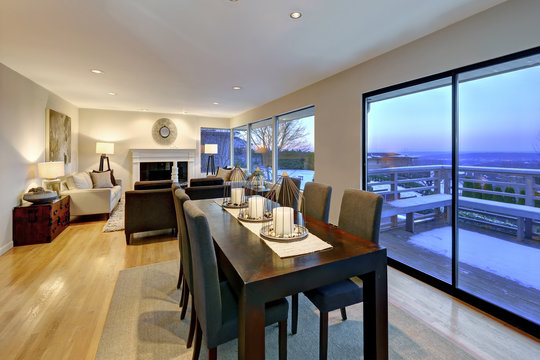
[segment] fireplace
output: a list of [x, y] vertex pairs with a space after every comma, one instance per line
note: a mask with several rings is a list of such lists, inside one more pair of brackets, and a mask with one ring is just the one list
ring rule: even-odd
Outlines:
[[165, 179], [171, 179], [171, 171], [176, 168], [173, 164], [178, 166], [178, 182], [189, 181], [195, 174], [195, 149], [130, 149], [132, 156], [132, 174], [131, 190], [135, 182], [144, 179], [148, 179], [152, 180], [160, 178]]
[[[172, 172], [174, 168], [173, 166], [174, 162], [140, 162], [140, 174], [139, 179], [140, 181], [159, 180], [167, 180], [172, 179]], [[188, 161], [177, 161], [177, 168], [178, 182], [180, 183], [187, 182], [188, 178], [187, 176], [188, 170]]]

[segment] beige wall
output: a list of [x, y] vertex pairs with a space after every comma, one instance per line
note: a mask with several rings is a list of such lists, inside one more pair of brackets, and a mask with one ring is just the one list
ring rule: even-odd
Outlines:
[[236, 126], [309, 105], [315, 104], [315, 181], [333, 185], [332, 205], [330, 217], [330, 222], [337, 223], [342, 194], [345, 188], [361, 188], [361, 170], [362, 94], [380, 88], [508, 54], [540, 45], [540, 0], [511, 0], [502, 4], [364, 63], [293, 93], [242, 114], [231, 119], [231, 126]]
[[[165, 114], [145, 112], [137, 112], [85, 109], [80, 109], [79, 159], [79, 169], [87, 171], [98, 169], [99, 165], [99, 156], [95, 151], [95, 142], [100, 141], [111, 142], [115, 143], [115, 154], [110, 157], [111, 167], [114, 171], [115, 177], [122, 179], [124, 190], [128, 190], [131, 183], [131, 157], [130, 148], [168, 148], [173, 147], [183, 149], [196, 149], [197, 154], [195, 167], [196, 177], [200, 176], [200, 127], [229, 128], [229, 119], [221, 118], [214, 118], [186, 115]], [[163, 117], [171, 119], [177, 127], [178, 136], [174, 144], [167, 146], [157, 144], [153, 139], [151, 131], [153, 125], [156, 120]]]
[[37, 178], [37, 163], [45, 161], [45, 133], [46, 109], [50, 108], [70, 116], [72, 121], [72, 163], [66, 167], [66, 172], [75, 171], [78, 167], [78, 111], [76, 107], [0, 63], [0, 163], [2, 167], [0, 174], [0, 255], [12, 247], [12, 207], [19, 205], [23, 193], [30, 187], [41, 185], [41, 179]]

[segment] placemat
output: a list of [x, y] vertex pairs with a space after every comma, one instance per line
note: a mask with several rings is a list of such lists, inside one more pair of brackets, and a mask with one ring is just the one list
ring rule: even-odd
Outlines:
[[[265, 244], [281, 258], [285, 258], [305, 255], [333, 248], [332, 246], [311, 233], [304, 239], [293, 241], [281, 242], [268, 240], [261, 237], [260, 234], [260, 230], [263, 225], [269, 223], [261, 223], [245, 222], [237, 220], [245, 227], [258, 236], [265, 242]], [[224, 208], [230, 215], [237, 219], [241, 209], [228, 208]], [[220, 207], [222, 203], [222, 199], [219, 199], [214, 202]]]

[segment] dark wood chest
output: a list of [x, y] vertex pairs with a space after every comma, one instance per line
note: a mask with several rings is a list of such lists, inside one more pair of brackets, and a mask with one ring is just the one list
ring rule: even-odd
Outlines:
[[13, 210], [13, 240], [15, 246], [50, 242], [58, 236], [70, 223], [70, 200], [69, 196], [61, 196], [60, 198], [48, 203], [17, 206]]

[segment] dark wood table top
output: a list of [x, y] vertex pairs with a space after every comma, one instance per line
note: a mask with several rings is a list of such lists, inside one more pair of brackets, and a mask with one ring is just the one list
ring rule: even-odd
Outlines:
[[207, 215], [213, 238], [223, 253], [229, 260], [244, 283], [267, 279], [301, 270], [355, 257], [377, 252], [385, 248], [380, 246], [311, 217], [304, 215], [305, 224], [311, 233], [330, 244], [333, 248], [320, 252], [289, 258], [281, 258], [268, 247], [261, 238], [248, 229], [213, 200], [196, 200], [196, 205]]

